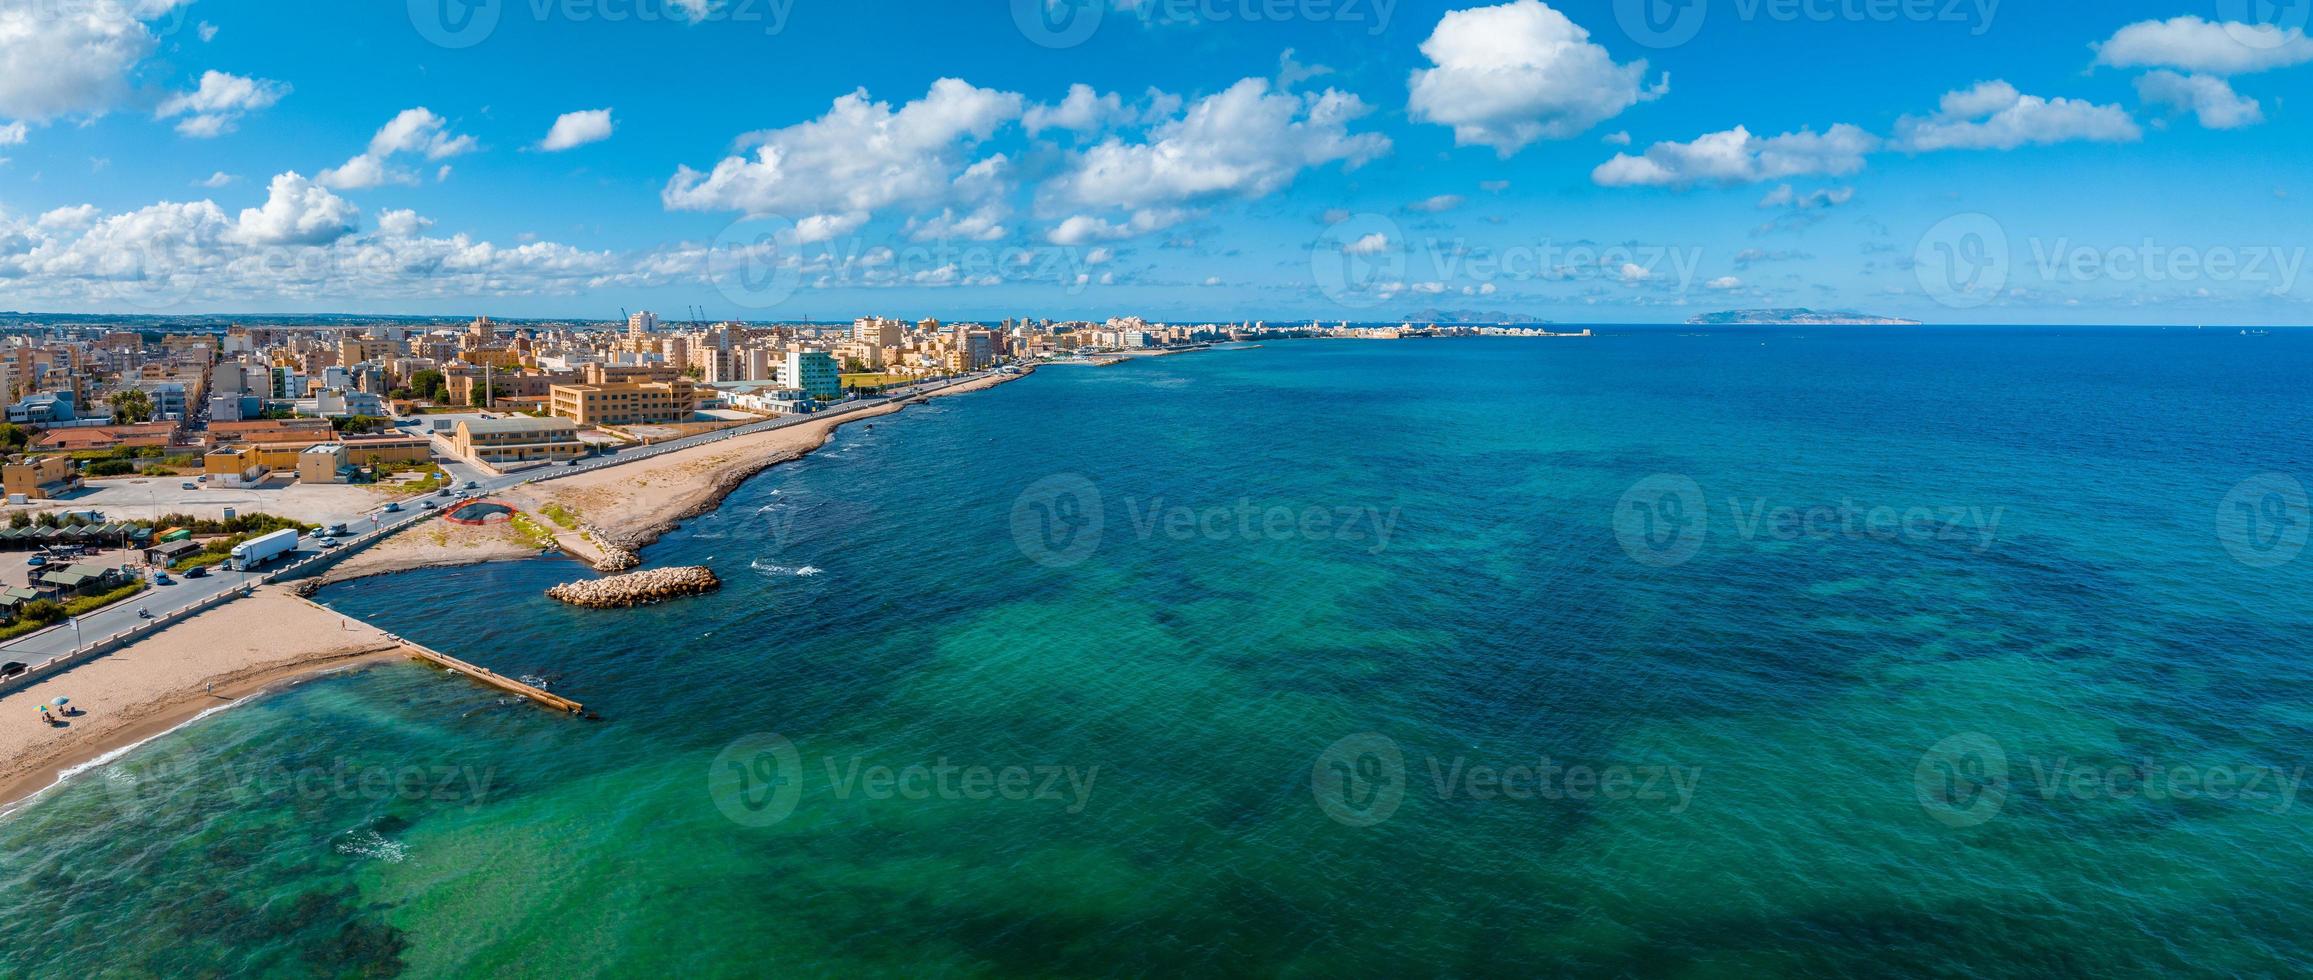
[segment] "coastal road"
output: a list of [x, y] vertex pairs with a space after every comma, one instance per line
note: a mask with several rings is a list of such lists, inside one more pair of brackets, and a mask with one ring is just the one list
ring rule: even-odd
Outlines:
[[145, 623], [138, 613], [141, 608], [163, 619], [211, 597], [259, 583], [264, 577], [331, 550], [357, 551], [387, 536], [372, 532], [395, 531], [439, 516], [461, 502], [518, 486], [628, 464], [697, 446], [855, 412], [932, 391], [983, 379], [994, 371], [911, 387], [888, 395], [848, 402], [817, 413], [781, 417], [588, 459], [576, 466], [544, 465], [502, 475], [490, 475], [465, 462], [449, 459], [445, 467], [456, 479], [450, 496], [432, 495], [399, 502], [400, 511], [387, 512], [387, 501], [357, 512], [333, 516], [333, 521], [346, 523], [350, 537], [336, 549], [326, 549], [314, 535], [301, 538], [296, 550], [252, 572], [238, 572], [219, 566], [200, 579], [172, 573], [173, 585], [157, 585], [136, 597], [0, 645], [0, 660], [37, 665]]

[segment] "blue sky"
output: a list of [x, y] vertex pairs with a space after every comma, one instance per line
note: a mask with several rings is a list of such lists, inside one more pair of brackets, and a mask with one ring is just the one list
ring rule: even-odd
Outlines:
[[0, 0], [0, 184], [0, 309], [127, 312], [368, 312], [606, 317], [630, 307], [753, 319], [1003, 315], [1396, 320], [1420, 311], [1501, 311], [1567, 322], [1663, 322], [1734, 307], [1849, 308], [1940, 323], [2304, 323], [2308, 125], [2293, 115], [2313, 74], [2306, 0], [2075, 4], [2013, 0], [1647, 0], [1438, 4], [1396, 0], [1021, 0], [1018, 4], [709, 0], [376, 0], [336, 5], [224, 0]]

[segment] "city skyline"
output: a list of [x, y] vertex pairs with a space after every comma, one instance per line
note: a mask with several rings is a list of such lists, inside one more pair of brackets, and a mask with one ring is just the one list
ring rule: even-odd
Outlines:
[[[861, 313], [989, 320], [1025, 314], [1063, 319], [1400, 321], [1418, 313], [1505, 314], [1571, 323], [1668, 323], [1719, 310], [1806, 306], [1946, 323], [2287, 324], [2304, 322], [2302, 190], [2287, 175], [2307, 129], [2288, 114], [2313, 59], [2302, 10], [2237, 3], [2116, 3], [2085, 11], [1999, 3], [1240, 3], [1134, 0], [961, 9], [755, 1], [430, 0], [319, 10], [178, 0], [59, 0], [0, 8], [40, 57], [0, 67], [0, 307], [62, 313], [495, 315], [606, 321], [623, 309], [703, 310], [706, 320], [845, 321]], [[343, 45], [282, 44], [320, 19]]]

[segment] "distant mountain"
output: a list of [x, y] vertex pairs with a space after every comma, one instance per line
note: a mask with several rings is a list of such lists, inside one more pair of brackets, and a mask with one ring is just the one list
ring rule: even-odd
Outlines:
[[1407, 314], [1403, 321], [1418, 324], [1510, 324], [1533, 325], [1546, 324], [1550, 321], [1529, 314], [1501, 311], [1455, 310], [1428, 309]]
[[1694, 325], [1838, 325], [1913, 326], [1920, 325], [1919, 321], [1847, 311], [1819, 311], [1803, 308], [1730, 311], [1692, 316], [1687, 322]]

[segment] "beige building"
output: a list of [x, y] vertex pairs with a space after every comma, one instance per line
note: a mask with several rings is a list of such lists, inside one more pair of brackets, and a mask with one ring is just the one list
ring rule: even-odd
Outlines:
[[695, 416], [698, 401], [695, 385], [686, 378], [663, 382], [615, 383], [553, 386], [550, 398], [550, 414], [585, 426], [604, 425], [666, 424], [690, 421]]
[[83, 484], [70, 458], [62, 456], [38, 457], [19, 456], [11, 459], [0, 468], [0, 483], [10, 497], [21, 495], [30, 500], [54, 499], [78, 489]]
[[217, 449], [203, 455], [203, 470], [213, 487], [237, 487], [262, 481], [269, 473], [260, 459], [260, 450], [245, 445]]
[[305, 485], [345, 483], [344, 472], [349, 469], [347, 449], [341, 444], [332, 443], [311, 446], [297, 456], [296, 469], [299, 481]]
[[452, 444], [461, 456], [490, 463], [505, 463], [564, 460], [580, 456], [587, 450], [576, 434], [579, 425], [570, 419], [517, 416], [490, 420], [461, 420], [455, 429]]

